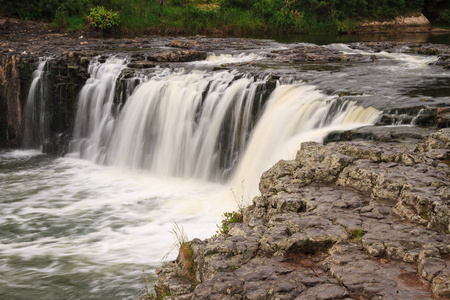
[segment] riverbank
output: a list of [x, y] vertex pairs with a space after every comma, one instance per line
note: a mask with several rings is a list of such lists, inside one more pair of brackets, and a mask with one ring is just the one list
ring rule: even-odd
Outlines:
[[[450, 295], [450, 236], [449, 177], [450, 129], [432, 132], [393, 127], [380, 130], [376, 127], [362, 129], [377, 134], [371, 136], [372, 141], [355, 140], [325, 144], [303, 143], [294, 160], [282, 160], [263, 174], [259, 187], [261, 195], [253, 199], [252, 204], [242, 210], [243, 222], [228, 224], [229, 232], [203, 241], [196, 239], [189, 242], [190, 256], [182, 255], [157, 270], [158, 279], [155, 285], [159, 297], [172, 300], [185, 299], [434, 299], [447, 299]], [[138, 299], [150, 299], [145, 296]]]
[[[233, 206], [233, 200], [221, 202], [218, 191], [229, 190], [227, 180], [244, 184], [256, 180], [270, 165], [296, 151], [303, 141], [325, 139], [326, 146], [305, 142], [296, 159], [279, 162], [262, 176], [261, 194], [243, 213], [243, 222], [228, 226], [228, 235], [190, 242], [193, 260], [185, 261], [186, 253], [159, 271], [158, 291], [180, 299], [193, 297], [223, 299], [240, 297], [293, 299], [313, 295], [337, 299], [402, 295], [404, 299], [447, 297], [448, 241], [448, 142], [449, 108], [448, 45], [406, 41], [364, 41], [318, 45], [243, 38], [173, 37], [148, 36], [111, 39], [28, 29], [24, 31], [1, 31], [0, 58], [0, 145], [10, 147], [24, 147], [25, 132], [37, 134], [28, 147], [65, 157], [46, 156], [37, 151], [2, 151], [3, 199], [1, 227], [7, 234], [7, 242], [0, 251], [8, 276], [2, 287], [10, 297], [34, 295], [72, 299], [135, 299], [143, 282], [138, 278], [143, 267], [153, 273], [171, 244], [168, 234], [173, 219], [201, 237], [212, 235], [220, 213]], [[350, 131], [344, 130], [377, 122], [379, 126]], [[266, 154], [280, 154], [271, 163]], [[41, 82], [43, 89], [32, 89], [33, 83]], [[34, 111], [28, 120], [25, 111]]]

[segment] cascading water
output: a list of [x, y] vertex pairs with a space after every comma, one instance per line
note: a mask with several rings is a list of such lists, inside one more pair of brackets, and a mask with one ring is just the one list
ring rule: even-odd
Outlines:
[[257, 181], [262, 172], [278, 160], [291, 156], [298, 148], [301, 142], [311, 140], [321, 141], [332, 130], [343, 130], [374, 123], [379, 115], [378, 111], [370, 108], [364, 109], [349, 101], [343, 101], [323, 94], [314, 87], [299, 83], [281, 84], [274, 90], [263, 111], [268, 77], [259, 78], [228, 71], [214, 72], [159, 69], [148, 79], [136, 87], [119, 113], [113, 104], [116, 79], [125, 67], [125, 60], [110, 59], [103, 65], [97, 62], [89, 68], [94, 80], [87, 83], [80, 94], [79, 106], [72, 150], [79, 152], [80, 157], [107, 164], [130, 168], [148, 170], [157, 176], [191, 178], [223, 182], [236, 173], [234, 181], [245, 181], [247, 192], [252, 196], [256, 194]]
[[236, 197], [247, 200], [258, 194], [258, 182], [261, 174], [280, 159], [294, 159], [301, 142], [310, 141], [322, 142], [328, 133], [338, 130], [347, 130], [375, 123], [380, 115], [378, 110], [371, 108], [363, 108], [350, 101], [342, 101], [319, 92], [314, 87], [300, 84], [280, 85], [273, 93], [258, 124], [255, 128], [245, 154], [239, 167], [233, 179], [233, 189]]
[[27, 149], [35, 148], [39, 148], [49, 136], [49, 129], [48, 119], [46, 118], [48, 107], [47, 109], [46, 101], [48, 96], [47, 93], [47, 66], [48, 58], [39, 58], [38, 68], [32, 73], [33, 79], [29, 91], [23, 117], [24, 125], [23, 147]]
[[[406, 103], [423, 105], [419, 98], [426, 97], [438, 103], [448, 101], [448, 72], [437, 66], [432, 66], [411, 56], [376, 54], [380, 58], [377, 64], [367, 63], [296, 64], [280, 65], [274, 72], [285, 76], [282, 81], [229, 71], [210, 72], [217, 64], [240, 61], [247, 58], [219, 54], [206, 62], [186, 63], [186, 70], [203, 69], [199, 71], [152, 69], [137, 70], [134, 78], [126, 68], [126, 59], [111, 58], [105, 62], [93, 61], [89, 69], [91, 78], [79, 96], [77, 122], [69, 156], [60, 158], [44, 155], [38, 151], [8, 150], [0, 149], [0, 266], [0, 299], [136, 299], [144, 283], [140, 278], [143, 269], [152, 275], [173, 242], [169, 232], [174, 221], [184, 228], [189, 238], [206, 238], [213, 235], [224, 211], [232, 211], [236, 204], [229, 191], [231, 187], [238, 199], [249, 200], [257, 193], [257, 184], [261, 173], [281, 158], [293, 158], [302, 141], [320, 141], [330, 131], [347, 129], [373, 123], [379, 114], [376, 110], [360, 107], [357, 103], [380, 108], [402, 106]], [[255, 71], [279, 66], [262, 62], [242, 67]], [[323, 94], [319, 90], [348, 91], [348, 96], [334, 97]], [[441, 97], [426, 93], [440, 87]], [[308, 85], [296, 81], [296, 77], [308, 81]], [[175, 252], [168, 259], [175, 258]]]
[[70, 145], [70, 152], [79, 154], [79, 157], [100, 163], [104, 163], [104, 149], [108, 143], [114, 126], [115, 116], [115, 110], [114, 101], [116, 81], [121, 72], [126, 66], [127, 59], [111, 57], [102, 63], [97, 60], [90, 64], [88, 71], [91, 76], [82, 89], [78, 97], [78, 106], [75, 123], [73, 139]]
[[210, 180], [220, 180], [225, 176], [226, 170], [231, 168], [245, 147], [248, 134], [252, 127], [252, 112], [256, 106], [261, 105], [259, 89], [264, 86], [266, 80], [256, 80], [252, 78], [235, 79], [237, 73], [231, 72], [208, 73], [196, 71], [188, 74], [180, 73], [161, 78], [155, 78], [144, 84], [128, 99], [120, 118], [112, 141], [109, 161], [113, 164], [148, 169], [157, 174], [165, 176], [192, 177]]

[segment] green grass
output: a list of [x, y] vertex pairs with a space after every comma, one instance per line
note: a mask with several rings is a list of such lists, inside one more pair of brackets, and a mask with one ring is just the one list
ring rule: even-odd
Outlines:
[[234, 211], [232, 212], [227, 212], [223, 214], [223, 218], [220, 225], [217, 225], [218, 231], [217, 229], [217, 234], [225, 236], [229, 234], [229, 225], [235, 223], [242, 223], [243, 221], [243, 215], [238, 212]]
[[70, 31], [75, 31], [82, 30], [86, 27], [84, 18], [79, 16], [72, 16], [67, 18], [67, 29]]
[[363, 236], [364, 234], [361, 228], [357, 228], [359, 229], [354, 229], [349, 231], [349, 236], [353, 241], [354, 243], [358, 243]]
[[192, 34], [219, 33], [239, 35], [313, 33], [342, 34], [351, 31], [360, 22], [375, 20], [381, 21], [401, 15], [410, 15], [422, 11], [435, 11], [439, 13], [432, 22], [438, 22], [444, 25], [450, 25], [450, 10], [442, 7], [441, 0], [429, 0], [425, 3], [421, 0], [406, 1], [402, 0], [384, 0], [376, 5], [364, 0], [293, 0], [166, 0], [164, 7], [160, 7], [159, 0], [32, 0], [21, 3], [11, 0], [0, 0], [3, 15], [26, 19], [51, 21], [55, 26], [72, 30], [81, 30], [94, 24], [86, 22], [90, 10], [98, 5], [103, 5], [107, 11], [118, 14], [120, 25], [110, 31], [125, 33], [129, 32], [142, 33], [146, 32]]

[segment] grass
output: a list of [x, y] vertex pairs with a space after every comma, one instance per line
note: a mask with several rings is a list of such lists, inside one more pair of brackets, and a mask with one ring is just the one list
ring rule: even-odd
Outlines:
[[154, 275], [148, 274], [147, 275], [143, 269], [143, 273], [141, 275], [142, 280], [143, 279], [144, 283], [144, 287], [142, 287], [141, 294], [143, 296], [148, 300], [161, 300], [165, 297], [171, 296], [171, 295], [170, 291], [164, 291], [162, 292], [155, 287], [153, 292], [151, 289], [152, 284], [155, 280], [155, 279]]
[[241, 181], [241, 187], [242, 191], [240, 195], [236, 195], [236, 194], [232, 188], [231, 191], [237, 205], [238, 211], [226, 212], [223, 214], [223, 218], [220, 225], [217, 225], [218, 230], [216, 231], [217, 235], [221, 235], [225, 236], [229, 235], [229, 228], [230, 224], [237, 223], [243, 223], [243, 216], [244, 208], [248, 205], [244, 199], [245, 191], [244, 185], [244, 181]]
[[243, 221], [243, 217], [242, 213], [234, 211], [232, 212], [226, 212], [223, 214], [223, 218], [220, 225], [217, 225], [218, 230], [216, 231], [218, 235], [222, 235], [225, 236], [229, 235], [229, 225], [235, 223], [242, 223]]
[[[151, 31], [162, 33], [178, 32], [186, 34], [205, 33], [251, 34], [304, 33], [349, 33], [359, 22], [390, 19], [400, 16], [414, 15], [418, 12], [440, 9], [440, 14], [435, 16], [431, 21], [435, 23], [440, 23], [446, 27], [450, 26], [450, 9], [444, 9], [442, 0], [418, 1], [393, 0], [380, 2], [378, 6], [368, 1], [350, 0], [345, 1], [309, 0], [254, 0], [250, 1], [240, 0], [166, 0], [164, 6], [160, 7], [158, 0], [113, 0], [100, 2], [107, 10], [119, 14], [120, 21], [119, 32], [145, 33]], [[83, 22], [91, 9], [100, 3], [93, 0], [32, 0], [26, 1], [0, 0], [3, 9], [1, 14], [7, 17], [18, 17], [29, 20], [45, 20], [51, 22], [58, 27], [73, 30], [81, 30], [87, 23]]]
[[421, 213], [420, 215], [422, 219], [427, 220], [429, 220], [429, 217], [427, 208], [424, 208]]
[[195, 282], [196, 264], [193, 259], [193, 251], [191, 247], [184, 229], [175, 222], [174, 221], [173, 229], [170, 231], [176, 240], [170, 249], [163, 258], [163, 259], [167, 258], [170, 253], [175, 249], [178, 249], [178, 256], [176, 260], [186, 270], [188, 278]]
[[349, 231], [349, 236], [353, 241], [354, 243], [358, 243], [364, 234], [361, 228], [357, 228], [359, 229], [354, 229]]
[[142, 280], [143, 278], [144, 283], [144, 287], [142, 287], [142, 292], [141, 290], [142, 295], [146, 297], [148, 299], [157, 299], [157, 296], [151, 290], [152, 283], [154, 280], [154, 276], [150, 274], [146, 274], [144, 270], [143, 269], [143, 273], [141, 275]]

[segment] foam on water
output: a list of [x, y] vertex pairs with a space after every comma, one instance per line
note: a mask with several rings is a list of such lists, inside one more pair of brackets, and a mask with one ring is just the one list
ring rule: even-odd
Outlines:
[[[128, 289], [128, 298], [133, 299], [140, 290], [139, 270], [156, 267], [174, 242], [170, 232], [175, 222], [184, 228], [190, 237], [206, 238], [214, 233], [224, 206], [220, 195], [227, 191], [227, 187], [199, 181], [156, 178], [144, 172], [133, 172], [111, 167], [99, 166], [87, 161], [67, 158], [62, 158], [55, 160], [38, 162], [35, 166], [19, 172], [5, 168], [0, 171], [2, 178], [0, 185], [0, 232], [4, 232], [0, 245], [0, 263], [4, 276], [0, 277], [0, 290], [12, 295], [20, 288], [20, 295], [41, 295], [53, 300], [59, 297], [49, 282], [60, 279], [69, 281], [73, 280], [72, 285], [83, 284], [79, 292], [84, 291], [83, 299], [99, 299], [108, 296], [112, 299], [123, 299], [114, 294], [115, 287], [98, 281], [122, 282], [121, 290]], [[34, 152], [26, 151], [32, 156], [27, 156], [21, 151], [4, 153], [0, 157], [28, 158], [38, 160]], [[42, 287], [27, 281], [33, 278], [47, 278]], [[64, 299], [80, 299], [77, 292], [64, 294]], [[175, 252], [168, 257], [174, 259]], [[91, 296], [85, 297], [89, 289]]]
[[252, 53], [230, 54], [223, 54], [217, 55], [213, 53], [208, 56], [204, 61], [193, 62], [193, 64], [200, 65], [213, 65], [211, 66], [226, 64], [232, 64], [249, 62], [264, 59], [264, 56], [258, 54]]
[[42, 155], [42, 152], [38, 150], [34, 150], [30, 149], [31, 150], [17, 150], [0, 152], [0, 160], [4, 159], [13, 158], [11, 159], [18, 158], [27, 158], [35, 156]]

